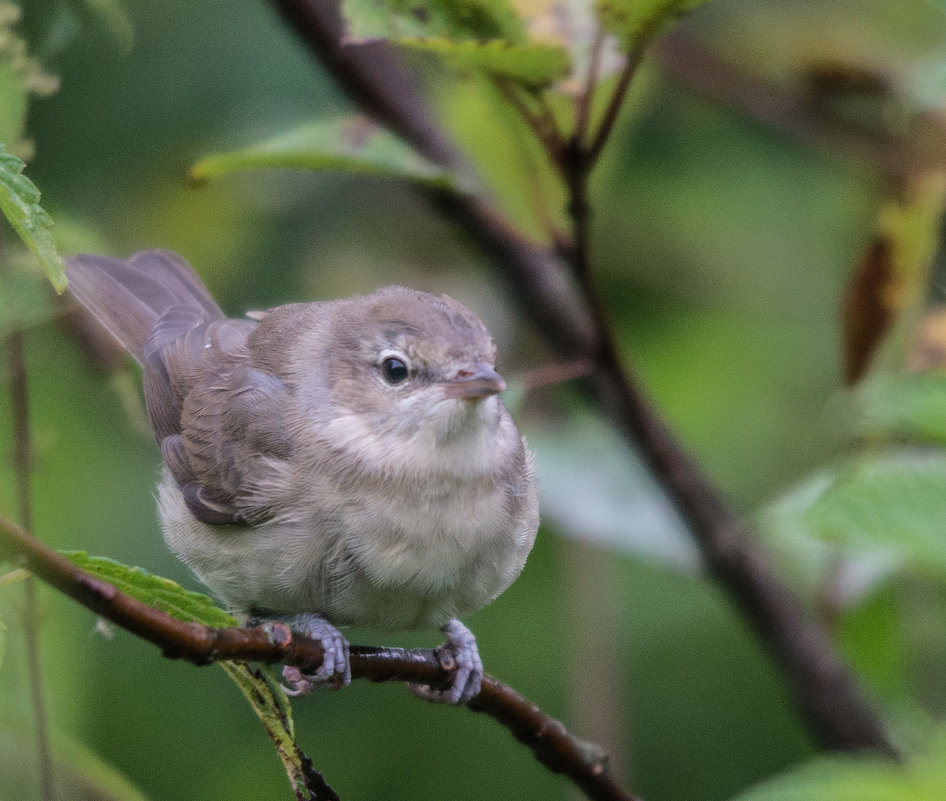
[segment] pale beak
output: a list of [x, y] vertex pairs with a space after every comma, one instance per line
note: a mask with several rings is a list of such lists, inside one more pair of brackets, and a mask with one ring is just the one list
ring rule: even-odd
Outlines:
[[449, 398], [471, 400], [482, 399], [506, 390], [506, 383], [493, 367], [487, 364], [476, 364], [468, 368], [459, 371], [456, 377], [443, 383], [444, 395]]

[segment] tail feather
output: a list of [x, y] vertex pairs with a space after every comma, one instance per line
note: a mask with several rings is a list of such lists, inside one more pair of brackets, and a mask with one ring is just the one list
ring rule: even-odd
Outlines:
[[67, 275], [71, 292], [139, 362], [143, 362], [145, 343], [162, 315], [170, 308], [181, 307], [198, 312], [207, 321], [223, 318], [223, 314], [191, 267], [179, 256], [169, 251], [151, 250], [137, 253], [127, 260], [95, 255], [82, 254], [67, 260]]

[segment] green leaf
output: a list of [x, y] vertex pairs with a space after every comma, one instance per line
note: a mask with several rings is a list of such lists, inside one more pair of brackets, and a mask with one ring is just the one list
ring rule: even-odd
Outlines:
[[501, 40], [516, 44], [526, 43], [525, 26], [512, 5], [505, 0], [344, 0], [343, 9], [349, 24], [349, 39], [356, 42], [384, 38], [396, 40], [407, 38], [446, 38], [456, 41], [469, 40], [481, 42]]
[[860, 552], [880, 551], [910, 563], [916, 570], [931, 571], [946, 578], [946, 452], [938, 450], [904, 449], [856, 459], [840, 469], [832, 482], [804, 514], [803, 520], [820, 539], [841, 544]]
[[888, 760], [860, 756], [844, 756], [819, 758], [789, 773], [764, 782], [737, 796], [733, 801], [946, 801], [946, 738], [940, 733], [929, 752], [911, 759], [905, 765]]
[[[290, 706], [287, 697], [268, 669], [252, 667], [244, 663], [224, 662], [220, 665], [240, 689], [251, 705], [273, 742], [286, 771], [297, 798], [322, 798], [329, 799], [335, 797], [330, 788], [322, 782], [321, 775], [314, 770], [311, 760], [300, 750], [294, 739], [294, 729]], [[313, 792], [313, 784], [319, 785], [316, 789], [323, 792]]]
[[861, 413], [861, 420], [858, 426], [860, 432], [870, 437], [895, 437], [946, 445], [946, 373], [936, 372], [878, 377], [871, 379], [861, 386], [855, 395], [855, 401]]
[[316, 121], [248, 148], [207, 157], [192, 165], [190, 179], [198, 182], [240, 170], [271, 168], [284, 168], [318, 170], [334, 170], [378, 176], [400, 178], [427, 185], [451, 188], [458, 181], [451, 172], [424, 159], [400, 139], [361, 117]]
[[22, 240], [37, 257], [44, 268], [49, 279], [60, 293], [67, 285], [64, 262], [57, 249], [55, 241], [50, 231], [52, 220], [39, 204], [40, 192], [36, 187], [22, 172], [24, 165], [22, 161], [6, 151], [5, 147], [0, 142], [0, 208]]
[[[52, 750], [54, 759], [53, 774], [59, 797], [77, 801], [84, 799], [99, 801], [147, 801], [143, 793], [115, 768], [78, 741], [57, 730], [52, 736]], [[4, 720], [0, 726], [0, 801], [41, 801], [41, 791], [37, 780], [36, 743], [32, 727], [21, 721]]]
[[134, 43], [134, 30], [130, 19], [122, 4], [119, 0], [79, 0], [80, 4], [87, 13], [97, 21], [118, 45], [123, 53], [130, 53]]
[[349, 38], [354, 41], [388, 39], [398, 44], [438, 55], [452, 68], [463, 71], [480, 71], [531, 87], [542, 87], [566, 75], [570, 65], [570, 56], [564, 48], [555, 44], [530, 41], [523, 20], [507, 0], [345, 0], [343, 6], [349, 25]]
[[605, 30], [618, 36], [628, 51], [635, 52], [646, 46], [651, 39], [672, 21], [707, 1], [705, 0], [597, 0], [597, 12]]
[[150, 606], [161, 610], [180, 620], [216, 627], [226, 627], [238, 625], [235, 618], [215, 605], [211, 598], [203, 594], [187, 590], [169, 579], [153, 575], [137, 567], [128, 566], [108, 558], [90, 556], [84, 552], [68, 552], [63, 554], [78, 566], [111, 584], [123, 592]]
[[400, 44], [419, 50], [433, 53], [441, 57], [454, 69], [464, 71], [481, 71], [499, 77], [508, 79], [528, 87], [541, 88], [566, 75], [570, 65], [570, 56], [561, 47], [536, 43], [522, 45], [512, 44], [503, 40], [492, 40], [483, 43], [470, 40], [456, 41], [443, 38], [415, 39], [399, 39]]
[[[186, 590], [171, 580], [148, 573], [140, 568], [127, 566], [108, 558], [90, 556], [83, 552], [71, 552], [63, 554], [78, 566], [106, 581], [125, 593], [155, 608], [160, 609], [181, 620], [217, 627], [236, 626], [236, 619], [215, 605], [207, 595]], [[311, 762], [295, 743], [291, 708], [286, 696], [268, 668], [251, 666], [242, 662], [222, 661], [217, 663], [235, 683], [247, 699], [269, 734], [284, 765], [294, 789], [307, 789], [311, 783], [322, 778], [313, 770]], [[310, 797], [304, 794], [296, 797]]]

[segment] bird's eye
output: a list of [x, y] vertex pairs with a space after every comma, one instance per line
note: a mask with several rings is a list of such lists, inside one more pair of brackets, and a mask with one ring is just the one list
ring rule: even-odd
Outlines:
[[381, 370], [383, 378], [388, 384], [395, 385], [401, 384], [408, 379], [410, 374], [409, 369], [405, 361], [395, 356], [388, 356], [381, 362]]

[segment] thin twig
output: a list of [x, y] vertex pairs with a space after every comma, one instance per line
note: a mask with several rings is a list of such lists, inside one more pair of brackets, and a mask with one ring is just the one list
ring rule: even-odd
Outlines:
[[643, 51], [639, 49], [626, 55], [627, 60], [603, 114], [597, 130], [586, 150], [589, 165], [593, 166], [597, 161], [607, 142], [612, 132], [624, 103], [625, 98], [631, 83], [641, 63]]
[[605, 39], [605, 33], [600, 23], [596, 23], [595, 36], [593, 40], [585, 82], [575, 99], [575, 122], [573, 136], [576, 141], [584, 146], [585, 138], [590, 120], [594, 93], [598, 80], [602, 55]]
[[[21, 331], [16, 326], [7, 338], [6, 347], [8, 356], [10, 391], [14, 443], [13, 458], [19, 519], [24, 527], [32, 528], [31, 478], [32, 464], [32, 441], [30, 427], [28, 386], [24, 343]], [[30, 576], [24, 581], [24, 603], [23, 624], [28, 676], [32, 706], [43, 801], [55, 801], [57, 796], [54, 768], [49, 738], [45, 699], [42, 682], [42, 662], [39, 651], [39, 600], [35, 584]]]
[[561, 159], [564, 147], [564, 141], [552, 114], [546, 105], [542, 104], [537, 112], [531, 109], [520, 95], [516, 87], [506, 80], [496, 79], [493, 83], [506, 100], [530, 129], [541, 144], [552, 163], [558, 163]]
[[[24, 529], [0, 515], [0, 555], [7, 552], [32, 573], [92, 611], [159, 647], [166, 658], [185, 659], [200, 666], [223, 660], [291, 665], [312, 673], [320, 666], [323, 656], [321, 644], [276, 622], [252, 628], [217, 628], [181, 621], [128, 595], [44, 545]], [[640, 801], [617, 785], [607, 768], [607, 757], [600, 749], [575, 737], [558, 721], [551, 718], [517, 692], [486, 675], [481, 693], [469, 707], [494, 718], [531, 749], [538, 760], [551, 770], [563, 773], [596, 801]], [[352, 678], [420, 683], [440, 688], [449, 687], [455, 666], [452, 659], [438, 650], [411, 650], [355, 647], [351, 649]]]

